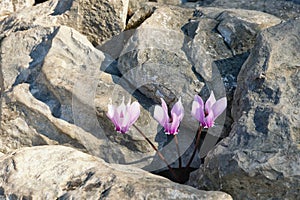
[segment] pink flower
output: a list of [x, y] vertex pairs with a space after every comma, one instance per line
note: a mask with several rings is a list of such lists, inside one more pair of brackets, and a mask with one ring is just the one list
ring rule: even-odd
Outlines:
[[200, 123], [202, 127], [207, 128], [214, 126], [214, 122], [217, 117], [224, 111], [227, 105], [227, 100], [225, 96], [217, 101], [216, 100], [213, 91], [212, 91], [209, 98], [208, 99], [204, 105], [203, 101], [201, 97], [197, 95], [195, 95], [194, 100], [192, 105], [192, 109], [191, 113], [193, 117], [197, 119]]
[[184, 113], [184, 109], [181, 102], [181, 98], [179, 98], [178, 102], [174, 105], [171, 111], [171, 117], [169, 117], [168, 110], [167, 106], [164, 100], [161, 97], [162, 105], [163, 106], [155, 106], [154, 113], [154, 118], [164, 127], [165, 131], [166, 134], [170, 134], [173, 135], [178, 133], [178, 128], [182, 119], [183, 119]]
[[108, 104], [108, 110], [107, 114], [108, 118], [112, 121], [115, 126], [115, 129], [116, 131], [124, 134], [124, 133], [128, 132], [128, 131], [130, 127], [138, 118], [140, 114], [140, 104], [137, 102], [132, 102], [134, 103], [130, 104], [130, 99], [127, 105], [124, 104], [124, 96], [121, 105], [117, 107], [111, 104], [113, 103]]

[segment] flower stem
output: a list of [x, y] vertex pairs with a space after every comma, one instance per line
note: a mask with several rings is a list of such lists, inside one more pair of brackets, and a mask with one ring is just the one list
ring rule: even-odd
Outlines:
[[192, 155], [186, 167], [187, 168], [189, 168], [191, 163], [192, 163], [193, 160], [196, 152], [198, 148], [200, 140], [201, 133], [202, 131], [202, 126], [200, 125], [197, 132], [197, 137], [195, 147]]
[[175, 134], [174, 137], [176, 145], [178, 155], [179, 167], [180, 168], [182, 168], [182, 162], [179, 148], [177, 134]]
[[161, 153], [156, 147], [146, 136], [137, 126], [133, 124], [132, 126], [136, 128], [136, 129], [146, 140], [152, 147], [157, 153], [160, 158], [167, 166], [172, 175], [173, 175], [174, 179], [176, 179], [177, 182], [179, 182], [179, 180], [177, 176], [174, 171], [168, 163], [165, 158]]

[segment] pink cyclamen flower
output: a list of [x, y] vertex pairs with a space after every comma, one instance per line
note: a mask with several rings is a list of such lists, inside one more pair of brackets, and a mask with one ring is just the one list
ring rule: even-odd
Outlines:
[[131, 104], [130, 101], [130, 99], [127, 105], [124, 104], [124, 96], [122, 102], [120, 106], [116, 107], [110, 102], [110, 104], [108, 104], [108, 110], [107, 114], [108, 118], [112, 121], [115, 126], [115, 130], [118, 132], [123, 133], [129, 132], [128, 131], [130, 127], [138, 118], [140, 114], [140, 104], [137, 102], [136, 101]]
[[224, 111], [227, 106], [227, 100], [225, 96], [217, 101], [216, 100], [213, 91], [212, 91], [209, 98], [208, 99], [204, 105], [203, 101], [201, 97], [197, 95], [195, 95], [194, 100], [192, 105], [192, 109], [191, 113], [193, 117], [197, 119], [200, 123], [202, 127], [207, 128], [214, 126], [214, 122], [217, 117]]
[[169, 117], [168, 110], [167, 106], [164, 100], [161, 97], [162, 105], [163, 106], [155, 106], [154, 113], [154, 118], [164, 127], [165, 131], [166, 134], [170, 134], [173, 135], [178, 133], [178, 128], [182, 119], [183, 119], [184, 113], [184, 109], [181, 102], [181, 98], [179, 98], [178, 102], [174, 105], [171, 111], [171, 117]]

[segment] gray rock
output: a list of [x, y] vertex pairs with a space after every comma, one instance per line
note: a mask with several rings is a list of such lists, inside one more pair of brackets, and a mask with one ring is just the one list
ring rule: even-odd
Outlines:
[[237, 8], [251, 10], [255, 10], [265, 12], [273, 15], [285, 20], [291, 19], [295, 19], [299, 18], [300, 14], [300, 5], [298, 0], [287, 1], [283, 0], [266, 0], [262, 1], [260, 0], [209, 0], [207, 1], [197, 1], [198, 5], [203, 6], [215, 7], [230, 8]]
[[[133, 127], [128, 134], [116, 134], [111, 123], [106, 117], [107, 107], [110, 98], [116, 103], [124, 97], [140, 101], [142, 114], [136, 124], [162, 152], [167, 158], [168, 162], [176, 166], [177, 154], [173, 138], [167, 137], [152, 116], [154, 106], [163, 97], [171, 107], [181, 95], [186, 111], [184, 120], [180, 127], [179, 140], [182, 154], [186, 151], [182, 159], [186, 164], [193, 148], [193, 141], [197, 126], [197, 122], [190, 115], [191, 104], [194, 94], [199, 93], [205, 98], [209, 95], [208, 89], [214, 90], [217, 98], [227, 96], [230, 111], [233, 93], [236, 87], [236, 77], [256, 39], [255, 36], [262, 30], [280, 23], [280, 19], [260, 12], [229, 9], [206, 8], [188, 9], [175, 6], [167, 6], [156, 4], [150, 4], [136, 12], [128, 22], [127, 27], [130, 31], [117, 35], [124, 30], [127, 13], [127, 1], [113, 1], [117, 4], [109, 4], [105, 1], [96, 3], [94, 1], [81, 4], [77, 1], [62, 1], [52, 0], [7, 16], [0, 24], [1, 60], [4, 82], [0, 143], [0, 151], [6, 153], [19, 148], [29, 146], [58, 144], [72, 147], [103, 159], [108, 162], [132, 165], [152, 171], [165, 167], [148, 143], [139, 134]], [[218, 119], [217, 126], [211, 129], [206, 136], [199, 155], [192, 166], [199, 167], [200, 161], [216, 143], [220, 136], [225, 137], [232, 123], [231, 115], [228, 111], [226, 120], [224, 115]], [[98, 46], [101, 52], [92, 46], [101, 44], [108, 39], [113, 42], [109, 45]], [[239, 118], [240, 108], [236, 105], [235, 119]], [[154, 198], [165, 199], [164, 193], [160, 194]], [[221, 134], [225, 119], [226, 128]], [[98, 14], [100, 10], [110, 11]], [[263, 115], [258, 109], [258, 116]], [[115, 45], [116, 40], [122, 44]], [[177, 198], [186, 198], [184, 195]], [[74, 193], [70, 192], [65, 197]]]
[[178, 5], [182, 4], [181, 3], [181, 0], [129, 0], [128, 13], [129, 16], [131, 16], [137, 11], [141, 8], [142, 8], [146, 5], [152, 4], [152, 1], [157, 3], [153, 3], [154, 4], [158, 3], [159, 4]]
[[[181, 151], [184, 152], [191, 145], [197, 129], [197, 122], [191, 118], [189, 110], [191, 106], [191, 100], [195, 91], [199, 89], [199, 85], [196, 84], [198, 79], [192, 69], [192, 66], [185, 54], [183, 47], [185, 43], [185, 35], [179, 30], [192, 16], [193, 10], [169, 6], [158, 6], [155, 10], [153, 14], [142, 23], [125, 45], [118, 59], [118, 68], [123, 76], [122, 78], [127, 80], [134, 88], [139, 90], [143, 94], [157, 103], [161, 103], [160, 98], [163, 98], [171, 106], [181, 97], [186, 109], [184, 121], [187, 121], [181, 125], [179, 137], [181, 144]], [[163, 153], [166, 155], [176, 153], [176, 149]], [[174, 142], [168, 146], [175, 146]]]
[[[152, 10], [150, 15], [143, 22], [132, 34], [127, 41], [118, 59], [118, 68], [123, 75], [123, 78], [127, 80], [137, 89], [142, 93], [159, 104], [162, 96], [171, 107], [180, 95], [186, 109], [184, 121], [181, 125], [181, 130], [180, 135], [188, 139], [184, 142], [189, 145], [182, 148], [187, 149], [192, 142], [195, 133], [197, 129], [197, 123], [190, 115], [191, 102], [194, 94], [198, 93], [207, 98], [209, 93], [208, 89], [214, 90], [218, 98], [227, 95], [228, 101], [228, 112], [224, 131], [221, 130], [224, 123], [224, 116], [217, 123], [221, 125], [210, 130], [209, 134], [214, 142], [208, 140], [207, 145], [201, 154], [202, 158], [207, 152], [215, 144], [219, 137], [226, 137], [230, 129], [232, 121], [230, 114], [231, 104], [233, 93], [236, 87], [236, 78], [240, 68], [248, 56], [248, 52], [253, 46], [248, 40], [248, 35], [243, 33], [247, 31], [249, 27], [255, 27], [250, 31], [253, 41], [258, 32], [265, 28], [272, 26], [281, 22], [278, 18], [261, 12], [229, 9], [206, 8], [188, 9], [177, 7], [152, 5]], [[231, 35], [235, 37], [232, 44], [232, 49], [228, 48], [229, 44], [224, 43], [227, 37], [225, 29], [233, 24], [233, 29], [229, 29]], [[244, 27], [244, 29], [238, 29], [234, 27]], [[234, 23], [229, 21], [232, 19], [236, 20]], [[213, 31], [219, 29], [221, 33]], [[246, 48], [239, 48], [240, 45]]]
[[181, 4], [181, 0], [156, 0], [156, 2], [161, 4], [176, 5], [180, 5]]
[[134, 29], [138, 27], [148, 18], [152, 15], [156, 7], [155, 4], [152, 4], [148, 3], [136, 10], [132, 15], [128, 21], [127, 26], [126, 24], [126, 29], [128, 30], [130, 29]]
[[95, 45], [100, 44], [124, 30], [126, 23], [128, 4], [128, 0], [118, 0], [113, 3], [109, 1], [92, 1], [81, 3], [75, 0], [66, 1], [50, 0], [40, 4], [39, 4], [31, 8], [26, 8], [17, 13], [13, 13], [9, 17], [5, 18], [0, 25], [0, 29], [3, 34], [8, 35], [10, 32], [29, 29], [33, 27], [40, 26], [47, 27], [63, 25], [71, 27], [87, 36], [90, 41]]
[[[225, 124], [222, 120], [217, 123], [224, 124], [224, 129], [220, 135], [222, 138], [226, 137], [231, 129], [232, 120], [231, 111], [231, 107], [233, 96], [237, 83], [237, 76], [241, 67], [247, 58], [248, 57], [248, 53], [252, 48], [257, 34], [262, 30], [280, 23], [283, 21], [278, 18], [268, 14], [256, 11], [236, 9], [207, 8], [201, 7], [196, 9], [196, 14], [202, 18], [194, 20], [195, 27], [194, 27], [196, 34], [194, 37], [191, 50], [191, 59], [195, 64], [195, 69], [205, 80], [206, 85], [214, 90], [220, 97], [225, 96], [224, 91], [224, 86], [228, 102]], [[203, 90], [201, 94], [208, 97], [209, 92], [207, 90]], [[219, 32], [211, 31], [213, 30], [217, 30]]]
[[98, 45], [109, 39], [113, 36], [118, 34], [125, 29], [128, 7], [129, 0], [119, 0], [111, 1], [107, 0], [101, 1], [94, 0], [83, 3], [77, 0], [73, 0], [66, 3], [63, 1], [59, 1], [54, 11], [53, 15], [57, 17], [58, 23], [71, 27], [83, 34], [87, 36], [89, 40], [94, 44], [92, 45]]
[[[116, 84], [119, 78], [100, 71], [101, 66], [106, 67], [105, 55], [93, 47], [86, 38], [72, 28], [62, 26], [49, 28], [36, 27], [26, 31], [13, 32], [3, 40], [1, 45], [3, 52], [2, 60], [6, 92], [3, 104], [2, 131], [1, 140], [5, 142], [0, 151], [7, 152], [25, 146], [32, 146], [46, 144], [62, 144], [72, 146], [89, 153], [100, 157], [110, 162], [117, 163], [135, 163], [136, 166], [143, 167], [150, 164], [154, 158], [155, 152], [140, 134], [134, 128], [126, 135], [116, 133], [112, 124], [106, 116], [107, 106], [110, 97], [119, 104], [123, 94], [128, 99], [132, 95]], [[161, 140], [156, 141], [157, 123], [146, 109], [141, 108], [141, 115], [136, 125], [141, 128], [150, 140], [157, 145]], [[12, 43], [17, 40], [21, 41], [16, 49]], [[15, 56], [16, 60], [10, 60], [11, 56]], [[109, 153], [105, 150], [116, 149]], [[75, 133], [73, 129], [79, 129]]]
[[146, 2], [148, 2], [148, 0], [129, 0], [128, 9], [128, 15], [131, 16], [138, 10], [145, 5]]
[[299, 84], [300, 79], [299, 66], [300, 49], [298, 36], [300, 32], [300, 21], [296, 20], [281, 24], [263, 31], [258, 37], [256, 44], [238, 76], [238, 84], [232, 108], [232, 114], [235, 122], [229, 137], [224, 139], [206, 158], [203, 166], [196, 172], [191, 175], [190, 184], [202, 189], [214, 190], [219, 189], [227, 192], [237, 199], [275, 199], [298, 199], [300, 181], [299, 136], [300, 125], [299, 104]]
[[100, 159], [81, 152], [68, 147], [58, 146], [41, 146], [21, 149], [12, 153], [12, 154], [1, 157], [0, 162], [0, 174], [1, 178], [0, 183], [1, 192], [0, 197], [7, 198], [23, 198], [35, 199], [39, 198], [46, 199], [100, 199], [104, 198], [111, 199], [210, 199], [224, 199], [228, 200], [232, 199], [229, 195], [223, 192], [205, 191], [198, 190], [189, 186], [176, 184], [166, 179], [149, 173], [140, 169], [129, 166], [109, 164]]
[[33, 0], [21, 0], [17, 1], [5, 0], [1, 0], [0, 3], [0, 21], [2, 20], [9, 15], [14, 12], [16, 12], [28, 7], [32, 7], [34, 5], [35, 1]]
[[[153, 160], [154, 151], [143, 153], [133, 149], [142, 145], [137, 142], [135, 145], [135, 141], [128, 142], [124, 144], [123, 140], [131, 140], [126, 135], [122, 137], [114, 133], [116, 140], [119, 138], [119, 145], [117, 142], [113, 142], [107, 137], [105, 137], [103, 129], [98, 125], [99, 129], [97, 133], [85, 131], [80, 127], [53, 116], [48, 106], [44, 103], [38, 100], [30, 93], [28, 84], [23, 83], [15, 86], [13, 90], [5, 94], [5, 106], [3, 110], [2, 128], [3, 132], [1, 139], [3, 146], [1, 146], [1, 152], [6, 153], [18, 148], [29, 146], [52, 144], [59, 144], [76, 148], [84, 152], [94, 155], [112, 163], [119, 163], [134, 162], [132, 165], [143, 167], [148, 164]], [[125, 146], [129, 145], [134, 146], [130, 149]], [[95, 119], [91, 118], [89, 119], [92, 121]], [[86, 115], [86, 113], [82, 113], [82, 115]], [[148, 144], [143, 140], [144, 143]]]

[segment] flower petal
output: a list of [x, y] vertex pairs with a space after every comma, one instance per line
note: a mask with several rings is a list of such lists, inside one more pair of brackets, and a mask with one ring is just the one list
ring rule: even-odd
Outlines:
[[120, 106], [117, 107], [117, 112], [119, 116], [119, 117], [123, 117], [123, 116], [126, 111], [126, 107], [124, 101], [124, 96], [122, 102], [120, 105]]
[[115, 126], [115, 129], [117, 132], [124, 133], [128, 132], [129, 129], [132, 124], [136, 121], [140, 114], [140, 106], [138, 102], [133, 102], [135, 103], [130, 104], [130, 99], [127, 105], [126, 106], [124, 102], [124, 98], [123, 96], [122, 103], [117, 107], [113, 106], [111, 102], [108, 104], [108, 108], [107, 117], [112, 121]]
[[214, 116], [213, 112], [211, 112], [206, 116], [205, 121], [204, 128], [208, 128], [214, 126]]
[[169, 121], [168, 108], [166, 102], [165, 103], [164, 99], [161, 98], [162, 104], [162, 108], [165, 114], [166, 119], [167, 123]]
[[214, 120], [226, 109], [227, 105], [227, 101], [226, 97], [224, 97], [220, 99], [214, 104], [213, 103], [212, 109], [213, 114], [214, 112]]
[[205, 115], [204, 112], [204, 105], [203, 101], [201, 97], [197, 95], [195, 95], [194, 100], [192, 104], [192, 109], [191, 113], [193, 117], [199, 121], [200, 123], [202, 122], [203, 124]]
[[172, 120], [173, 120], [170, 126], [169, 134], [177, 134], [178, 132], [178, 128], [180, 123], [180, 119], [174, 112], [172, 115]]
[[211, 111], [212, 106], [216, 101], [213, 91], [211, 91], [210, 97], [208, 99], [205, 104], [205, 110], [206, 114], [209, 114]]
[[166, 117], [164, 109], [160, 106], [155, 106], [154, 113], [154, 118], [158, 121], [160, 125], [165, 126], [167, 119], [167, 117]]
[[181, 100], [181, 96], [177, 102], [173, 107], [171, 111], [172, 119], [173, 120], [174, 120], [173, 118], [173, 114], [176, 114], [180, 122], [183, 118], [184, 114], [184, 110]]
[[130, 105], [130, 106], [128, 110], [128, 112], [130, 115], [129, 125], [131, 126], [138, 118], [140, 114], [140, 104], [136, 101], [134, 102]]
[[197, 101], [193, 101], [192, 106], [191, 114], [196, 120], [200, 121], [200, 107], [198, 102]]
[[123, 116], [125, 117], [121, 120], [123, 120], [121, 126], [121, 133], [125, 133], [129, 131], [130, 123], [130, 116], [128, 112]]
[[115, 106], [111, 105], [113, 104], [108, 104], [108, 110], [107, 114], [108, 118], [112, 119], [113, 118], [115, 113], [115, 108], [116, 110]]

